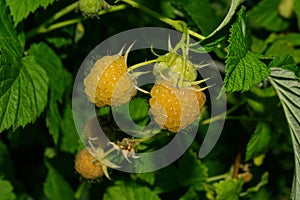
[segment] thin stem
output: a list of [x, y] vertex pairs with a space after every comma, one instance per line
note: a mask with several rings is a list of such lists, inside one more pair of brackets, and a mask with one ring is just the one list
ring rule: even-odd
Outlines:
[[128, 6], [124, 4], [120, 5], [117, 5], [103, 10], [99, 11], [98, 15], [103, 15], [109, 13], [118, 11], [123, 10], [127, 8], [128, 8]]
[[127, 71], [129, 72], [140, 67], [150, 64], [154, 63], [159, 61], [159, 59], [154, 59], [152, 60], [147, 61], [140, 63], [136, 64], [130, 67], [129, 67]]
[[50, 18], [43, 23], [37, 27], [28, 32], [26, 36], [27, 38], [28, 39], [29, 39], [40, 33], [48, 32], [47, 31], [47, 26], [53, 22], [57, 20], [63, 16], [69, 13], [77, 8], [78, 8], [78, 2], [75, 2], [62, 9], [55, 14]]
[[[75, 24], [81, 21], [82, 20], [81, 16], [80, 18], [72, 19], [54, 24], [50, 25], [52, 23], [65, 15], [78, 8], [78, 2], [76, 2], [66, 7], [59, 11], [50, 18], [37, 27], [28, 32], [26, 36], [28, 40], [38, 34], [49, 32], [54, 30], [60, 28], [74, 24]], [[114, 6], [104, 10], [99, 11], [98, 16], [103, 15], [109, 13], [118, 11], [126, 9], [128, 6], [123, 4], [121, 5]]]
[[59, 11], [46, 21], [43, 23], [49, 24], [57, 20], [67, 14], [71, 12], [77, 8], [78, 8], [78, 2], [79, 1], [75, 2], [64, 8]]
[[224, 173], [226, 174], [223, 174], [211, 177], [207, 178], [207, 182], [213, 182], [224, 179], [228, 178], [229, 174], [228, 173]]
[[231, 120], [237, 120], [252, 121], [262, 121], [269, 122], [271, 121], [265, 118], [252, 117], [242, 116], [227, 116], [226, 119]]
[[77, 200], [81, 199], [84, 192], [85, 191], [86, 191], [88, 186], [89, 186], [87, 181], [83, 181], [79, 186], [76, 191], [75, 194], [75, 199], [79, 199]]
[[54, 30], [57, 29], [67, 26], [74, 24], [75, 24], [81, 21], [81, 19], [79, 18], [77, 19], [73, 19], [65, 21], [50, 25], [48, 28], [43, 30], [45, 32], [39, 32], [42, 33], [49, 32]]
[[193, 36], [201, 40], [204, 40], [206, 37], [197, 33], [198, 32], [191, 31], [193, 30], [188, 29], [188, 33]]
[[207, 119], [201, 122], [203, 123], [200, 124], [205, 125], [219, 120], [227, 118], [226, 117], [226, 115], [231, 113], [237, 109], [244, 104], [244, 101], [240, 102], [240, 103], [235, 105], [235, 106], [228, 110], [223, 113], [220, 114], [211, 118]]
[[156, 12], [148, 8], [137, 2], [130, 0], [121, 0], [121, 1], [126, 3], [146, 13], [154, 17], [167, 24], [172, 26], [176, 26], [177, 21], [176, 23], [174, 20], [173, 20], [163, 16]]
[[[121, 1], [126, 3], [148, 14], [171, 26], [175, 28], [177, 31], [184, 32], [184, 26], [181, 26], [186, 23], [185, 22], [178, 20], [173, 20], [164, 16], [163, 16], [156, 12], [142, 5], [137, 2], [130, 0], [121, 0]], [[188, 33], [197, 38], [201, 40], [205, 39], [205, 37], [193, 31], [189, 30], [188, 29]]]

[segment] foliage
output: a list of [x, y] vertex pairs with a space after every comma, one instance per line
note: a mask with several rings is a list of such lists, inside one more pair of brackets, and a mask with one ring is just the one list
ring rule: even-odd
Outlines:
[[[131, 199], [178, 199], [182, 200], [205, 199], [225, 200], [250, 199], [300, 199], [300, 137], [300, 85], [299, 81], [300, 45], [300, 3], [296, 0], [219, 1], [173, 0], [157, 0], [153, 1], [137, 0], [102, 1], [99, 14], [83, 15], [76, 0], [28, 0], [24, 1], [10, 0], [1, 0], [0, 5], [0, 197], [8, 200], [19, 199]], [[221, 94], [226, 94], [228, 111], [210, 119], [210, 107], [208, 103], [200, 117], [198, 132], [190, 148], [178, 160], [166, 167], [157, 171], [138, 174], [130, 174], [115, 170], [109, 170], [112, 181], [104, 177], [93, 181], [83, 180], [74, 168], [75, 155], [82, 147], [84, 142], [74, 123], [71, 103], [73, 82], [83, 60], [94, 47], [107, 38], [128, 29], [148, 26], [165, 27], [188, 34], [200, 45], [191, 45], [190, 50], [198, 54], [207, 53], [220, 65], [220, 69], [224, 82]], [[226, 119], [220, 140], [206, 158], [198, 159], [197, 154], [210, 123], [216, 122], [221, 119]], [[149, 123], [149, 96], [140, 92], [129, 103], [130, 116], [141, 128]], [[124, 144], [124, 135], [112, 120], [109, 106], [97, 110], [99, 120], [109, 138], [117, 144]], [[172, 139], [173, 133], [165, 130], [147, 140], [143, 140], [133, 147], [136, 151], [145, 152], [161, 148]], [[152, 61], [142, 52], [128, 57], [129, 69], [132, 62], [141, 64]]]

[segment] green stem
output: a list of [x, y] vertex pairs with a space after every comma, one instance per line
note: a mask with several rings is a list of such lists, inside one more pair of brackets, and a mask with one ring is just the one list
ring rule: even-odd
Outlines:
[[[173, 20], [164, 16], [163, 16], [156, 12], [142, 5], [137, 2], [130, 0], [121, 0], [121, 1], [126, 3], [152, 16], [169, 25], [175, 28], [177, 31], [182, 32], [184, 31], [184, 26], [182, 26], [183, 24], [186, 26], [185, 22], [178, 20]], [[189, 30], [188, 29], [188, 33], [193, 36], [201, 40], [205, 39], [205, 37], [193, 31]]]
[[79, 199], [77, 200], [81, 199], [84, 192], [85, 191], [86, 191], [88, 186], [89, 186], [87, 181], [86, 180], [82, 182], [77, 189], [75, 193], [75, 199]]
[[154, 59], [152, 60], [147, 61], [140, 63], [136, 64], [130, 67], [129, 67], [127, 71], [129, 72], [140, 67], [150, 64], [154, 63], [159, 61], [159, 59]]
[[55, 14], [50, 18], [46, 21], [43, 23], [48, 24], [49, 24], [57, 20], [67, 14], [71, 12], [77, 8], [78, 8], [78, 2], [75, 2], [66, 7], [62, 9], [58, 12]]
[[213, 122], [223, 119], [224, 119], [227, 117], [225, 116], [231, 113], [237, 109], [244, 104], [244, 101], [240, 102], [239, 104], [237, 104], [230, 109], [226, 111], [225, 112], [211, 118], [205, 120], [201, 122], [201, 125], [206, 125]]
[[65, 21], [50, 25], [48, 28], [43, 30], [45, 32], [39, 32], [42, 33], [49, 32], [54, 30], [57, 29], [67, 26], [74, 24], [75, 24], [81, 21], [81, 18], [77, 18], [79, 19], [73, 19]]
[[47, 26], [53, 22], [57, 20], [63, 16], [69, 13], [77, 8], [78, 8], [78, 2], [75, 2], [62, 9], [55, 14], [50, 18], [43, 23], [37, 27], [28, 32], [26, 36], [27, 38], [28, 39], [29, 39], [40, 33], [48, 32], [47, 31]]
[[197, 33], [198, 32], [191, 31], [193, 30], [188, 29], [188, 33], [193, 36], [201, 40], [204, 40], [206, 37]]
[[247, 121], [245, 120], [250, 121], [271, 121], [264, 118], [253, 117], [241, 116], [227, 116], [226, 119], [233, 120], [243, 120]]
[[98, 15], [103, 15], [109, 13], [118, 11], [126, 9], [128, 6], [123, 4], [121, 5], [117, 5], [103, 10], [99, 11]]
[[228, 173], [224, 173], [226, 174], [223, 174], [211, 177], [207, 178], [207, 182], [213, 182], [224, 179], [228, 178], [230, 175]]
[[[43, 23], [39, 26], [28, 32], [26, 36], [28, 40], [38, 34], [49, 32], [54, 30], [60, 28], [74, 24], [75, 24], [81, 21], [82, 19], [81, 17], [79, 18], [67, 20], [65, 21], [50, 25], [52, 23], [65, 15], [78, 8], [78, 2], [76, 2], [66, 7], [59, 11], [50, 18]], [[107, 9], [99, 11], [98, 16], [113, 12], [124, 10], [128, 6], [123, 4], [124, 5], [119, 5], [111, 7]]]

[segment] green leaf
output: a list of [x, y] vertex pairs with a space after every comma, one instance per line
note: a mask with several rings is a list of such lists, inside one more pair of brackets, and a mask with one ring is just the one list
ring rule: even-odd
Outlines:
[[139, 200], [143, 199], [148, 200], [160, 200], [160, 198], [153, 192], [147, 187], [136, 185], [138, 184], [133, 184], [123, 183], [118, 185], [112, 186], [107, 188], [106, 192], [104, 194], [103, 200], [117, 200], [115, 199], [122, 200]]
[[297, 17], [298, 25], [298, 30], [300, 30], [300, 1], [294, 0], [294, 11]]
[[34, 121], [40, 114], [44, 109], [46, 105], [47, 101], [48, 85], [48, 78], [46, 73], [40, 65], [36, 62], [35, 58], [31, 56], [26, 56], [21, 61], [21, 66], [16, 67], [2, 66], [0, 70], [0, 132], [11, 127], [15, 130], [17, 127], [21, 126], [23, 127], [27, 124]]
[[14, 0], [10, 0], [6, 1], [9, 7], [15, 23], [15, 26], [21, 21], [25, 18], [31, 13], [29, 12], [34, 12], [37, 8], [41, 6], [44, 8], [45, 8], [50, 4], [54, 2], [56, 0], [28, 0], [24, 1]]
[[46, 38], [47, 42], [48, 42], [54, 46], [54, 47], [59, 48], [65, 47], [70, 45], [72, 44], [72, 40], [71, 38], [59, 37], [52, 37], [50, 38]]
[[12, 180], [14, 176], [14, 169], [13, 165], [9, 151], [4, 143], [0, 140], [0, 177], [5, 177], [3, 178]]
[[300, 44], [300, 34], [297, 34], [293, 33], [282, 37], [283, 36], [278, 36], [278, 37], [270, 46], [267, 50], [265, 54], [268, 56], [284, 56], [288, 55], [292, 56], [296, 63], [300, 63], [300, 50], [298, 47]]
[[74, 194], [72, 189], [68, 182], [53, 168], [50, 164], [46, 164], [48, 168], [49, 171], [48, 172], [46, 180], [44, 183], [44, 192], [46, 196], [49, 200], [74, 200]]
[[177, 169], [174, 166], [170, 165], [169, 166], [160, 170], [156, 172], [154, 188], [154, 192], [159, 194], [161, 193], [165, 193], [176, 189], [180, 187], [180, 181]]
[[48, 108], [46, 112], [46, 124], [48, 128], [49, 132], [52, 136], [54, 143], [57, 144], [59, 139], [60, 127], [62, 118], [60, 112], [59, 113], [59, 108], [57, 102], [50, 97], [49, 100]]
[[56, 101], [57, 100], [61, 102], [65, 87], [64, 70], [63, 65], [60, 59], [56, 54], [49, 46], [44, 43], [39, 43], [37, 44], [32, 44], [29, 49], [28, 51], [28, 55], [34, 56], [37, 62], [46, 72], [50, 80], [49, 79], [50, 93], [50, 98], [52, 98]]
[[161, 170], [156, 173], [155, 182], [155, 186], [154, 191], [157, 193], [165, 193], [176, 189], [182, 186], [188, 187], [193, 186], [198, 191], [203, 191], [203, 183], [205, 183], [208, 176], [208, 170], [206, 166], [199, 161], [197, 154], [191, 151], [187, 151], [183, 156], [178, 163], [178, 168], [172, 167], [174, 166], [169, 166]]
[[262, 40], [252, 35], [252, 38], [251, 51], [257, 53], [263, 53], [266, 49], [268, 46], [267, 42], [264, 40]]
[[278, 95], [284, 111], [289, 127], [293, 145], [295, 161], [295, 169], [293, 185], [291, 197], [293, 199], [297, 199], [300, 195], [300, 146], [300, 102], [300, 85], [299, 80], [294, 73], [288, 70], [283, 69], [279, 68], [271, 68], [271, 73], [269, 77], [270, 82], [276, 91]]
[[198, 27], [202, 32], [204, 35], [208, 35], [210, 33], [216, 28], [219, 21], [218, 17], [215, 12], [212, 8], [208, 0], [195, 1], [193, 0], [172, 0], [172, 2], [176, 3], [182, 7], [192, 19], [193, 21]]
[[240, 5], [241, 1], [242, 0], [231, 0], [231, 4], [228, 12], [226, 16], [218, 27], [211, 33], [206, 37], [209, 38], [216, 34], [228, 24], [231, 20], [234, 15], [237, 8]]
[[250, 20], [254, 25], [261, 27], [269, 31], [273, 31], [277, 32], [282, 31], [287, 29], [289, 25], [289, 22], [287, 21], [279, 15], [278, 10], [278, 6], [280, 2], [280, 0], [262, 0], [247, 13]]
[[245, 7], [241, 7], [243, 8], [238, 12], [238, 16], [237, 20], [233, 24], [230, 30], [231, 34], [229, 40], [228, 53], [226, 63], [226, 74], [224, 82], [224, 86], [227, 92], [240, 91], [246, 91], [250, 89], [253, 85], [257, 84], [269, 75], [269, 70], [265, 64], [259, 60], [257, 55], [249, 51], [251, 40], [250, 42], [251, 35], [249, 30], [247, 26], [247, 20], [245, 16]]
[[133, 180], [137, 180], [142, 182], [147, 183], [150, 185], [153, 185], [155, 181], [155, 173], [153, 172], [149, 172], [147, 173], [143, 173], [131, 174], [131, 176]]
[[240, 178], [240, 180], [232, 179], [227, 179], [214, 184], [213, 185], [215, 189], [216, 195], [216, 200], [239, 200], [239, 195], [242, 190], [243, 182]]
[[214, 39], [210, 42], [209, 40], [205, 39], [200, 42], [200, 47], [196, 48], [191, 47], [191, 49], [190, 50], [195, 52], [202, 53], [207, 53], [211, 51], [216, 50], [217, 46], [223, 41], [226, 39], [226, 36], [221, 36], [220, 38], [216, 39]]
[[12, 22], [5, 5], [5, 1], [0, 1], [0, 56], [2, 53], [9, 63], [14, 63], [15, 65], [19, 64], [23, 51], [19, 42], [16, 31], [13, 26]]
[[268, 124], [267, 124], [263, 122], [259, 122], [247, 145], [246, 154], [245, 162], [246, 160], [246, 162], [253, 158], [262, 154], [266, 152], [269, 146], [271, 139], [271, 130]]
[[179, 160], [178, 167], [179, 165], [178, 171], [179, 179], [182, 186], [195, 186], [197, 190], [201, 190], [203, 189], [202, 184], [205, 183], [208, 176], [208, 168], [203, 164], [201, 162], [197, 156], [197, 154], [191, 151], [188, 151], [188, 152], [184, 154], [182, 158]]
[[134, 98], [129, 104], [129, 108], [130, 116], [131, 116], [133, 121], [135, 121], [138, 125], [143, 126], [144, 126], [148, 123], [149, 119], [149, 105], [147, 101], [145, 99], [141, 98]]
[[0, 180], [0, 194], [1, 200], [14, 200], [16, 199], [16, 195], [13, 192], [13, 186], [9, 183], [11, 182], [1, 179]]
[[199, 200], [199, 194], [197, 194], [197, 193], [194, 188], [195, 187], [190, 187], [186, 193], [182, 196], [181, 196], [179, 200]]
[[299, 68], [296, 64], [292, 56], [286, 55], [287, 56], [277, 57], [269, 63], [268, 67], [270, 68], [274, 67], [278, 67], [292, 71], [297, 74], [299, 72]]
[[171, 2], [168, 0], [162, 0], [160, 3], [160, 7], [162, 11], [162, 14], [167, 17], [170, 18], [174, 18], [176, 17], [174, 12], [175, 8], [173, 7]]
[[52, 49], [44, 43], [35, 44], [31, 45], [28, 51], [28, 55], [34, 56], [39, 65], [43, 67], [47, 74], [50, 79], [49, 82], [50, 90], [50, 94], [48, 107], [46, 115], [46, 124], [49, 129], [49, 132], [52, 134], [55, 144], [57, 144], [59, 137], [59, 130], [61, 119], [60, 115], [57, 101], [61, 102], [65, 88], [65, 84], [64, 69], [62, 63], [60, 59]]
[[262, 175], [261, 180], [257, 185], [256, 185], [247, 189], [246, 192], [243, 193], [243, 196], [246, 196], [252, 193], [256, 193], [257, 192], [264, 186], [268, 183], [268, 180], [269, 174], [270, 173], [266, 172]]
[[73, 116], [71, 105], [67, 104], [64, 111], [63, 117], [61, 121], [61, 134], [62, 132], [60, 148], [63, 152], [75, 153], [78, 147], [78, 140], [79, 138], [76, 127], [75, 126]]

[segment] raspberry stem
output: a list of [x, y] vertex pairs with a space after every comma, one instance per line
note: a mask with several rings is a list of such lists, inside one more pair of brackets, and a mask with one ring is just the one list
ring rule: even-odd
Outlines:
[[245, 101], [241, 101], [241, 102], [237, 104], [228, 110], [220, 114], [213, 117], [207, 119], [201, 122], [201, 125], [204, 125], [209, 124], [216, 121], [223, 119], [224, 119], [227, 117], [225, 116], [235, 111], [236, 110], [245, 103]]
[[[59, 22], [55, 24], [49, 25], [52, 23], [67, 14], [78, 8], [78, 2], [75, 2], [66, 7], [59, 11], [47, 20], [37, 27], [28, 32], [26, 35], [27, 40], [33, 37], [38, 34], [45, 33], [52, 31], [56, 29], [71, 25], [80, 22], [83, 18], [81, 17], [64, 21], [63, 22]], [[113, 12], [114, 12], [126, 9], [128, 6], [123, 4], [122, 5], [118, 5], [99, 11], [98, 16]]]
[[229, 176], [230, 178], [230, 175], [227, 171], [227, 173], [215, 176], [207, 178], [207, 182], [213, 182], [228, 178]]
[[78, 2], [75, 2], [62, 9], [56, 13], [39, 26], [33, 29], [27, 33], [26, 37], [29, 39], [40, 33], [44, 33], [49, 31], [47, 31], [49, 24], [50, 24], [57, 20], [63, 16], [69, 13], [74, 10], [78, 7]]
[[[130, 0], [121, 0], [121, 1], [130, 5], [152, 16], [169, 25], [170, 25], [180, 32], [184, 32], [184, 26], [183, 28], [182, 24], [185, 24], [186, 27], [186, 23], [182, 21], [178, 20], [173, 20], [164, 16], [163, 16], [156, 12], [148, 8], [137, 2]], [[199, 34], [189, 29], [187, 30], [189, 34], [201, 40], [205, 39], [206, 37]]]
[[132, 66], [127, 69], [127, 72], [133, 71], [133, 70], [143, 66], [157, 62], [161, 61], [159, 60], [161, 59], [154, 59], [152, 60], [146, 61], [136, 64]]
[[89, 186], [87, 181], [85, 180], [84, 180], [77, 189], [74, 196], [75, 196], [75, 199], [82, 199], [82, 197], [84, 193], [87, 189]]

